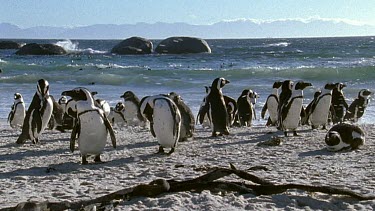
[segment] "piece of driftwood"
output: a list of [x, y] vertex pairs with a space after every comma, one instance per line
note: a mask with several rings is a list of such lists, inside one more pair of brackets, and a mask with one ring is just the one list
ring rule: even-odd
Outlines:
[[[374, 200], [375, 196], [366, 196], [347, 189], [338, 188], [327, 186], [317, 186], [298, 184], [274, 184], [261, 178], [242, 170], [237, 170], [231, 163], [231, 168], [215, 168], [211, 171], [194, 179], [183, 181], [168, 180], [162, 179], [155, 180], [148, 184], [141, 184], [134, 187], [127, 188], [90, 200], [74, 202], [28, 202], [20, 203], [15, 207], [0, 209], [3, 210], [65, 210], [67, 209], [78, 210], [88, 206], [92, 206], [96, 204], [99, 206], [115, 206], [113, 202], [121, 200], [129, 200], [138, 197], [156, 197], [164, 193], [182, 192], [183, 191], [200, 192], [204, 190], [208, 190], [214, 192], [225, 191], [232, 192], [236, 192], [240, 194], [269, 195], [281, 193], [291, 189], [297, 189], [312, 192], [319, 192], [329, 194], [346, 195], [354, 198], [358, 200]], [[243, 182], [219, 181], [215, 180], [234, 174], [247, 181], [251, 181], [253, 184], [247, 184]]]

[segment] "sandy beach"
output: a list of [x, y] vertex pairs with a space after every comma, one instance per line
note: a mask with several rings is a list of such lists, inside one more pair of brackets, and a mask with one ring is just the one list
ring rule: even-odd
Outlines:
[[[359, 125], [365, 131], [367, 140], [365, 146], [355, 151], [330, 152], [325, 149], [324, 137], [327, 131], [300, 128], [298, 137], [283, 138], [280, 146], [257, 146], [258, 143], [269, 140], [274, 136], [283, 136], [274, 129], [258, 126], [250, 128], [231, 128], [229, 136], [212, 138], [210, 130], [197, 127], [194, 139], [179, 144], [175, 152], [171, 156], [156, 154], [158, 148], [156, 139], [152, 137], [149, 131], [135, 127], [116, 127], [117, 149], [113, 149], [108, 138], [107, 145], [102, 156], [104, 163], [96, 164], [89, 160], [90, 165], [81, 165], [78, 148], [73, 154], [69, 149], [70, 132], [45, 131], [40, 138], [40, 143], [34, 146], [30, 141], [20, 147], [14, 143], [21, 131], [14, 131], [2, 120], [0, 127], [0, 208], [13, 207], [19, 203], [29, 201], [72, 202], [91, 199], [125, 188], [148, 183], [156, 179], [173, 179], [179, 181], [196, 178], [210, 171], [215, 167], [229, 168], [230, 162], [238, 169], [246, 171], [273, 183], [280, 184], [293, 183], [313, 185], [324, 185], [352, 190], [360, 194], [375, 196], [375, 168], [374, 153], [375, 125]], [[154, 197], [141, 197], [119, 202], [114, 210], [282, 210], [286, 209], [293, 210], [371, 210], [375, 208], [375, 200], [360, 201], [347, 196], [331, 195], [320, 193], [312, 193], [299, 190], [289, 190], [283, 193], [259, 196], [222, 191], [216, 192], [204, 191], [200, 193], [188, 192], [169, 193]], [[220, 179], [227, 181], [249, 182], [234, 176], [230, 176]], [[256, 166], [261, 166], [262, 170], [250, 170]]]

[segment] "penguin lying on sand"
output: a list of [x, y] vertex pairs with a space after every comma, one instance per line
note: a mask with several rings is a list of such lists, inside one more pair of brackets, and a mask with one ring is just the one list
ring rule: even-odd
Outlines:
[[72, 107], [71, 110], [76, 113], [76, 121], [75, 127], [72, 132], [70, 144], [70, 148], [73, 153], [75, 146], [75, 139], [79, 140], [78, 141], [78, 145], [82, 158], [82, 164], [87, 164], [87, 156], [94, 155], [95, 157], [94, 162], [101, 162], [100, 154], [102, 153], [106, 144], [108, 132], [110, 135], [113, 147], [116, 148], [116, 138], [113, 130], [111, 125], [105, 115], [103, 110], [95, 105], [95, 103], [90, 91], [85, 88], [78, 87], [72, 90], [62, 92], [62, 95], [70, 96], [75, 102]]
[[326, 135], [325, 140], [326, 145], [327, 143], [327, 149], [330, 151], [338, 151], [346, 149], [356, 149], [365, 144], [365, 135], [362, 129], [355, 125], [350, 124], [346, 123], [341, 123], [334, 126], [330, 129]]
[[22, 127], [26, 113], [25, 110], [25, 104], [22, 95], [19, 93], [15, 93], [14, 96], [14, 102], [11, 108], [11, 110], [8, 116], [7, 120], [10, 124], [11, 127], [17, 129]]
[[344, 121], [348, 121], [357, 122], [359, 118], [361, 118], [362, 117], [369, 102], [369, 99], [368, 99], [372, 92], [371, 92], [367, 89], [363, 89], [358, 93], [358, 97], [352, 102], [347, 111], [344, 117]]
[[38, 143], [40, 134], [44, 131], [51, 117], [53, 110], [53, 103], [51, 98], [49, 94], [49, 82], [43, 79], [39, 79], [37, 85], [37, 90], [28, 109], [23, 123], [22, 132], [15, 143], [19, 144], [23, 144], [27, 140], [31, 140], [34, 144]]

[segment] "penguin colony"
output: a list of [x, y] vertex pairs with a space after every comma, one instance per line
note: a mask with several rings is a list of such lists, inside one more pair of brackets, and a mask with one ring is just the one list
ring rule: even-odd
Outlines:
[[[238, 126], [251, 127], [252, 121], [256, 119], [255, 105], [259, 96], [255, 91], [248, 89], [243, 90], [237, 100], [224, 94], [222, 90], [230, 81], [221, 77], [213, 80], [211, 86], [206, 86], [206, 93], [199, 110], [196, 120], [189, 107], [177, 93], [162, 94], [144, 97], [140, 100], [131, 90], [118, 97], [123, 99], [113, 109], [104, 99], [93, 99], [97, 92], [92, 92], [84, 87], [80, 87], [62, 92], [62, 97], [56, 102], [53, 97], [49, 95], [49, 82], [41, 78], [37, 84], [37, 90], [26, 113], [24, 100], [20, 93], [14, 93], [14, 103], [8, 116], [8, 122], [13, 129], [23, 129], [16, 142], [23, 145], [29, 139], [35, 144], [39, 142], [39, 137], [49, 124], [51, 129], [56, 129], [62, 131], [71, 130], [70, 149], [73, 153], [77, 142], [83, 164], [88, 164], [87, 158], [94, 155], [94, 162], [102, 162], [100, 157], [106, 145], [108, 134], [115, 149], [116, 147], [116, 139], [113, 127], [138, 126], [144, 129], [150, 130], [151, 135], [157, 139], [159, 146], [158, 153], [164, 153], [164, 148], [170, 148], [169, 154], [174, 152], [179, 142], [186, 141], [194, 136], [195, 124], [201, 124], [204, 129], [209, 128], [213, 137], [230, 135], [230, 127]], [[303, 101], [303, 90], [313, 84], [301, 81], [294, 82], [290, 80], [277, 81], [273, 84], [271, 93], [267, 98], [261, 111], [261, 118], [267, 119], [266, 127], [275, 127], [288, 137], [288, 132], [292, 132], [294, 136], [298, 136], [296, 129], [302, 125], [310, 125], [312, 129], [326, 129], [328, 125], [333, 124], [325, 139], [329, 151], [338, 151], [344, 149], [355, 149], [365, 143], [365, 136], [363, 131], [357, 126], [353, 124], [363, 116], [372, 92], [367, 89], [360, 90], [357, 97], [349, 107], [346, 102], [343, 91], [345, 84], [341, 83], [328, 83], [314, 94], [314, 98], [305, 109]]]

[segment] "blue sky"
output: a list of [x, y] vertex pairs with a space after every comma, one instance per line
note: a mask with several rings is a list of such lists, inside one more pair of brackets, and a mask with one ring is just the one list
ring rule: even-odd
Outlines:
[[375, 0], [122, 0], [0, 0], [0, 22], [12, 23], [23, 28], [38, 26], [61, 26], [68, 27], [83, 26], [97, 24], [134, 24], [140, 22], [150, 23], [161, 22], [173, 23], [178, 22], [183, 22], [191, 24], [210, 24], [225, 20], [248, 19], [261, 20], [298, 19], [320, 18], [325, 19], [342, 19], [354, 23], [361, 23], [375, 25]]

